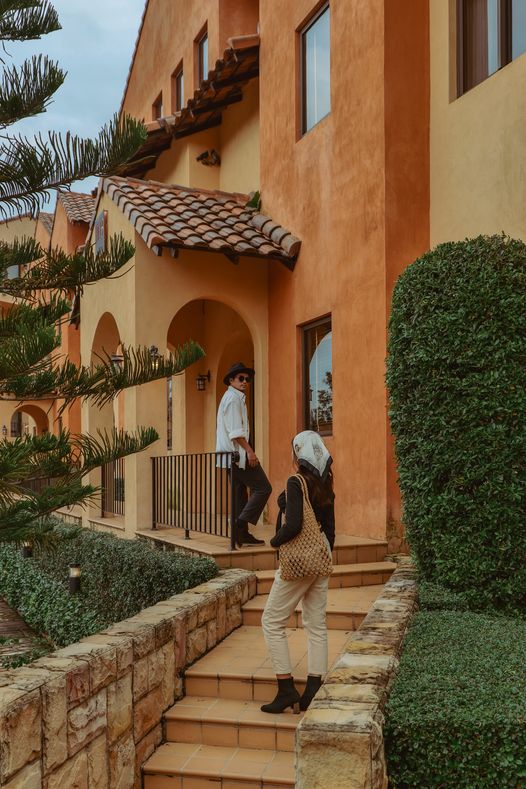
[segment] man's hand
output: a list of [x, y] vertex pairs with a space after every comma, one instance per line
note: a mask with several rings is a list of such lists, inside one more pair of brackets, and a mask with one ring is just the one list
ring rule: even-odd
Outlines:
[[259, 464], [259, 460], [256, 455], [254, 451], [250, 448], [247, 451], [247, 457], [248, 463], [250, 467], [255, 467]]

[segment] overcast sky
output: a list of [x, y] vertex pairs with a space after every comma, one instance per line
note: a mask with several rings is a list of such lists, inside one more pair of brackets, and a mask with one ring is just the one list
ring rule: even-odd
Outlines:
[[[30, 135], [40, 131], [69, 131], [84, 136], [94, 136], [119, 108], [144, 6], [146, 0], [52, 0], [61, 21], [62, 30], [48, 35], [39, 40], [16, 45], [10, 44], [7, 50], [15, 62], [39, 53], [45, 54], [57, 61], [67, 73], [65, 82], [56, 94], [47, 112], [18, 124], [10, 130]], [[72, 186], [78, 191], [89, 191], [96, 183], [95, 178]]]

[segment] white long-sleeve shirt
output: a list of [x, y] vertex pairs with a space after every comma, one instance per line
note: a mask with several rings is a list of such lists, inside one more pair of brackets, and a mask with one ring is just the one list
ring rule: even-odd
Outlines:
[[[238, 465], [241, 469], [246, 469], [246, 450], [237, 443], [236, 438], [243, 438], [249, 441], [249, 422], [245, 394], [230, 385], [222, 398], [218, 410], [217, 417], [216, 452], [238, 452], [240, 457]], [[226, 466], [226, 459], [221, 464], [218, 460], [218, 465]]]

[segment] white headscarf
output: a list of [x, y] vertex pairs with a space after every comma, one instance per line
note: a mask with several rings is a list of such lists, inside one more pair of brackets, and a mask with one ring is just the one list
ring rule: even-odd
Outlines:
[[329, 472], [330, 467], [333, 461], [323, 441], [317, 432], [309, 430], [298, 433], [293, 440], [293, 450], [300, 466], [305, 466], [311, 471], [318, 475], [322, 482], [324, 482]]

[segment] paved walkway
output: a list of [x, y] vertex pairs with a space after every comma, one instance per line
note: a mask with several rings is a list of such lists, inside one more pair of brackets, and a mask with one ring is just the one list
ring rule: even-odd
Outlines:
[[31, 651], [34, 647], [35, 634], [33, 632], [20, 617], [17, 612], [10, 608], [4, 600], [0, 599], [0, 659], [8, 657], [13, 657]]

